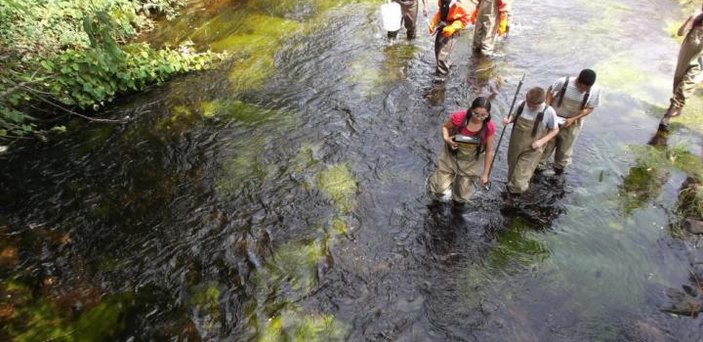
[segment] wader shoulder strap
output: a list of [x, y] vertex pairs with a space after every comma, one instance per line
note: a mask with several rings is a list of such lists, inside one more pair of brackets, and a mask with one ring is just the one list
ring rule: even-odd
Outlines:
[[525, 101], [522, 101], [518, 107], [515, 114], [515, 118], [513, 121], [513, 122], [517, 120], [523, 112], [524, 110], [525, 105]]
[[581, 107], [580, 107], [582, 111], [584, 109], [590, 97], [590, 91], [589, 91], [585, 93], [583, 98], [582, 100]]
[[[520, 117], [524, 110], [525, 105], [525, 101], [522, 101], [518, 107], [515, 113], [515, 118], [514, 116], [513, 122], [516, 122], [519, 117]], [[514, 124], [511, 130], [511, 132], [514, 132], [515, 128], [515, 124]]]
[[557, 107], [560, 107], [561, 105], [566, 92], [570, 77], [567, 76], [563, 85], [558, 94], [559, 98], [557, 105]]
[[[538, 113], [534, 121], [532, 130], [531, 135], [534, 138], [536, 136], [539, 125], [543, 120], [544, 115], [544, 111]], [[546, 108], [550, 108], [548, 106], [544, 108], [546, 109]]]

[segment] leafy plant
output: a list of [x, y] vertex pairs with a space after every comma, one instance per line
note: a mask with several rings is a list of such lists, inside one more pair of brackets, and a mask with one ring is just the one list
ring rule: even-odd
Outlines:
[[118, 94], [142, 89], [148, 85], [161, 82], [176, 74], [208, 68], [217, 55], [210, 53], [197, 53], [187, 48], [154, 50], [145, 43], [131, 44], [125, 43], [142, 28], [150, 26], [148, 15], [174, 15], [177, 8], [182, 5], [182, 0], [106, 0], [87, 2], [76, 0], [29, 0], [21, 1], [7, 0], [0, 3], [0, 61], [4, 66], [0, 71], [0, 140], [22, 137], [34, 131], [41, 124], [37, 117], [45, 115], [46, 110], [37, 110], [47, 107], [54, 111], [58, 110], [96, 121], [109, 121], [74, 112], [74, 107], [84, 110], [101, 106]]

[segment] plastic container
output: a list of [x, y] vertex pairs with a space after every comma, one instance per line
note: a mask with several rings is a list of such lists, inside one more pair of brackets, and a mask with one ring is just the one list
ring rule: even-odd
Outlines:
[[394, 31], [400, 30], [402, 17], [401, 12], [401, 8], [399, 4], [395, 2], [389, 2], [382, 5], [381, 8], [381, 12], [383, 27], [384, 30], [389, 32]]

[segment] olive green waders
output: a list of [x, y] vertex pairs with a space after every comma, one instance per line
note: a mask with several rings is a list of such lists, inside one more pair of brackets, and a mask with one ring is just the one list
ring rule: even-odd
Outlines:
[[582, 122], [580, 118], [574, 124], [567, 128], [561, 127], [556, 137], [548, 142], [545, 147], [538, 168], [542, 169], [546, 168], [546, 166], [552, 153], [554, 153], [554, 161], [553, 168], [559, 170], [563, 170], [571, 163], [572, 159], [574, 145], [582, 128]]
[[452, 151], [447, 144], [443, 144], [443, 150], [440, 156], [438, 168], [431, 176], [429, 182], [429, 189], [432, 194], [440, 196], [451, 191], [453, 200], [457, 202], [467, 202], [471, 197], [474, 191], [472, 177], [478, 177], [480, 168], [483, 158], [483, 153], [477, 158], [476, 152], [480, 145], [460, 144], [457, 150]]
[[[582, 119], [578, 119], [569, 128], [560, 127], [560, 131], [556, 137], [548, 142], [544, 148], [541, 160], [538, 167], [540, 169], [545, 169], [552, 154], [554, 154], [554, 162], [553, 167], [557, 170], [563, 170], [571, 163], [572, 159], [574, 145], [580, 133], [582, 126]], [[585, 105], [585, 94], [583, 98], [573, 99], [564, 96], [560, 105], [554, 106], [554, 100], [558, 103], [559, 99], [555, 96], [552, 107], [556, 110], [558, 117], [567, 118], [575, 116], [580, 112]]]
[[508, 152], [508, 182], [507, 187], [509, 192], [513, 194], [518, 194], [527, 190], [529, 186], [529, 182], [541, 158], [544, 146], [536, 150], [531, 147], [533, 142], [545, 136], [548, 132], [543, 123], [538, 123], [536, 134], [532, 138], [532, 132], [535, 122], [519, 116], [514, 125], [511, 135]]
[[496, 0], [481, 0], [478, 5], [476, 22], [474, 31], [473, 44], [474, 50], [486, 55], [492, 54], [497, 35], [497, 29], [499, 14], [498, 8]]
[[690, 97], [694, 92], [698, 84], [702, 81], [701, 77], [703, 68], [703, 61], [700, 56], [703, 51], [703, 27], [693, 28], [687, 35], [682, 43], [678, 57], [678, 61], [673, 82], [673, 95], [670, 102], [679, 108], [684, 106], [686, 99]]
[[438, 26], [435, 41], [436, 70], [436, 74], [440, 76], [444, 76], [448, 74], [451, 64], [450, 56], [454, 48], [455, 42], [455, 38], [458, 34], [454, 34], [448, 37], [444, 37], [442, 34], [443, 25]]

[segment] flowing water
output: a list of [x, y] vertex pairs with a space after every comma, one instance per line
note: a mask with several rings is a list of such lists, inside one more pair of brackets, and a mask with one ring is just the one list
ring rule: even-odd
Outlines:
[[[676, 155], [694, 165], [700, 152], [701, 130], [679, 122], [663, 155], [647, 145], [668, 100], [678, 44], [668, 31], [685, 16], [676, 2], [651, 0], [514, 2], [510, 37], [498, 43], [498, 56], [489, 59], [470, 56], [471, 31], [461, 35], [454, 53], [451, 75], [445, 86], [433, 84], [433, 40], [425, 34], [422, 14], [418, 40], [389, 42], [381, 29], [377, 3], [324, 1], [193, 2], [177, 21], [163, 23], [145, 38], [155, 44], [175, 45], [189, 38], [197, 48], [229, 53], [230, 58], [214, 70], [185, 76], [107, 106], [100, 116], [132, 119], [128, 124], [117, 126], [69, 122], [67, 135], [47, 143], [16, 144], [1, 157], [0, 234], [2, 289], [2, 339], [162, 340], [311, 341], [702, 341], [700, 319], [665, 313], [666, 289], [688, 284], [690, 264], [703, 260], [696, 238], [677, 233], [675, 209], [679, 189], [691, 168], [676, 164]], [[587, 118], [573, 162], [563, 179], [547, 175], [535, 186], [546, 201], [530, 215], [504, 209], [500, 193], [505, 185], [507, 138], [503, 141], [492, 177], [494, 187], [482, 192], [463, 210], [432, 202], [424, 189], [441, 147], [440, 126], [453, 111], [466, 107], [476, 95], [495, 91], [493, 118], [500, 129], [521, 75], [527, 74], [523, 92], [534, 85], [546, 87], [559, 77], [577, 74], [584, 66], [595, 69], [603, 92], [602, 105]]]

